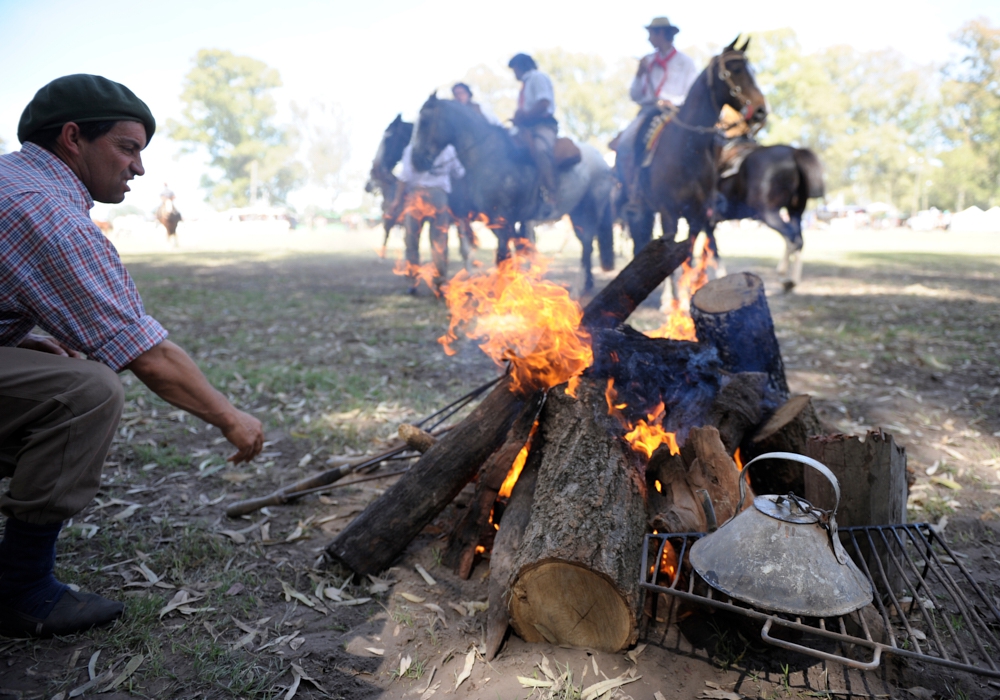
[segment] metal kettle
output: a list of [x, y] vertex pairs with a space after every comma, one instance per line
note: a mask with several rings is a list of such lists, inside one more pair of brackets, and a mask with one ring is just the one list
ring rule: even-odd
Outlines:
[[[872, 585], [849, 557], [839, 541], [835, 517], [840, 498], [840, 486], [834, 474], [822, 463], [799, 454], [775, 452], [761, 455], [746, 464], [740, 474], [740, 501], [734, 516], [716, 531], [698, 540], [690, 550], [690, 564], [708, 584], [732, 598], [767, 610], [808, 617], [835, 617], [864, 607], [873, 601]], [[832, 511], [825, 511], [794, 495], [757, 495], [749, 508], [742, 510], [746, 494], [745, 472], [752, 464], [769, 459], [791, 460], [813, 468], [827, 478], [833, 486], [836, 502]]]

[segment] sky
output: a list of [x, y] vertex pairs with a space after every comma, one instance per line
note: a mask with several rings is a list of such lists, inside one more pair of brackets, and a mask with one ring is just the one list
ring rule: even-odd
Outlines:
[[[643, 55], [650, 50], [643, 27], [653, 16], [666, 15], [680, 30], [677, 46], [725, 45], [739, 33], [792, 27], [807, 51], [843, 43], [865, 51], [892, 47], [918, 63], [946, 62], [958, 51], [949, 36], [968, 20], [981, 15], [1000, 26], [1000, 3], [995, 0], [911, 0], [907, 4], [878, 0], [842, 0], [836, 3], [779, 0], [757, 3], [668, 3], [639, 0], [557, 2], [518, 0], [490, 3], [461, 0], [280, 0], [129, 2], [94, 0], [83, 4], [66, 0], [0, 0], [0, 25], [5, 31], [0, 47], [0, 135], [9, 151], [17, 148], [16, 129], [20, 114], [37, 89], [56, 77], [72, 73], [96, 73], [127, 85], [150, 106], [161, 128], [168, 118], [179, 117], [181, 84], [200, 48], [219, 48], [260, 59], [279, 71], [284, 85], [275, 95], [287, 119], [289, 102], [308, 104], [312, 99], [341, 105], [351, 132], [352, 169], [366, 171], [383, 130], [398, 112], [411, 119], [433, 88], [460, 79], [470, 67], [484, 63], [500, 69], [513, 53], [559, 47], [570, 51], [599, 53], [610, 61]], [[198, 187], [203, 161], [197, 156], [178, 157], [178, 148], [160, 130], [143, 154], [147, 175], [138, 179], [126, 201], [146, 210], [155, 207], [165, 180], [177, 194], [179, 209], [190, 212], [202, 207], [203, 194]], [[318, 193], [307, 191], [292, 202], [301, 205]]]

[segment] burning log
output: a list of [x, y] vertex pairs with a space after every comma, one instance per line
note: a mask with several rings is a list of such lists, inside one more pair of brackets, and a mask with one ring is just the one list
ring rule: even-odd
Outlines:
[[327, 553], [358, 574], [376, 574], [389, 566], [423, 528], [450, 503], [500, 445], [512, 425], [533, 402], [510, 391], [510, 378], [505, 378], [480, 404], [469, 416], [435, 443], [401, 478], [348, 525], [327, 548]]
[[580, 383], [577, 400], [556, 389], [552, 391], [540, 418], [541, 454], [532, 510], [513, 559], [509, 582], [495, 581], [509, 591], [508, 607], [511, 625], [525, 641], [581, 646], [614, 652], [636, 641], [642, 537], [646, 531], [645, 490], [640, 459], [617, 435], [622, 428], [601, 410], [603, 387], [587, 379]]
[[[523, 466], [528, 453], [528, 444], [545, 399], [545, 393], [539, 392], [532, 396], [532, 403], [520, 415], [511, 428], [502, 446], [488, 458], [479, 473], [474, 498], [456, 525], [444, 558], [445, 564], [456, 568], [456, 573], [463, 579], [468, 579], [472, 571], [476, 550], [485, 534], [491, 534], [495, 520], [491, 520], [497, 497], [508, 483], [511, 488], [518, 479], [519, 471], [514, 468], [515, 462], [520, 459]], [[504, 496], [510, 497], [509, 490]]]
[[723, 369], [732, 372], [764, 372], [768, 377], [765, 393], [765, 408], [775, 409], [788, 398], [788, 389], [782, 360], [770, 313], [767, 304], [762, 281], [754, 274], [743, 272], [717, 279], [700, 288], [692, 297], [691, 312], [699, 341], [717, 348]]
[[[387, 567], [476, 474], [485, 461], [503, 442], [513, 422], [533, 401], [532, 393], [545, 387], [528, 388], [525, 395], [515, 395], [511, 390], [518, 377], [515, 363], [515, 376], [498, 384], [473, 413], [434, 445], [398, 482], [372, 503], [339, 534], [326, 550], [329, 555], [357, 573], [374, 574]], [[646, 297], [687, 257], [686, 244], [660, 239], [646, 246], [614, 280], [591, 300], [578, 323], [583, 330], [613, 327], [623, 322]], [[518, 264], [515, 257], [508, 264]]]

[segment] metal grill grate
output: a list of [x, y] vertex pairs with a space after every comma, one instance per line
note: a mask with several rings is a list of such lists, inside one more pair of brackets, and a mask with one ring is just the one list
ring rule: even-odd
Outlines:
[[[959, 558], [928, 524], [915, 524], [840, 528], [842, 542], [874, 586], [875, 602], [860, 613], [832, 618], [803, 618], [759, 609], [733, 599], [710, 587], [689, 565], [687, 555], [690, 545], [705, 533], [655, 534], [645, 536], [641, 585], [645, 590], [662, 593], [690, 602], [736, 613], [762, 622], [761, 639], [776, 646], [864, 670], [878, 669], [883, 652], [1000, 679], [1000, 612], [996, 603], [986, 594], [961, 563]], [[861, 661], [823, 650], [839, 644], [854, 645], [872, 650], [872, 661]], [[796, 643], [773, 637], [771, 631], [780, 628], [803, 633]]]

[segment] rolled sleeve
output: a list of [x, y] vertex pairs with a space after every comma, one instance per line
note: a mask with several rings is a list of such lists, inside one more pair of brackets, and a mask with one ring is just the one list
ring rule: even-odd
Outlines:
[[167, 337], [167, 332], [156, 320], [147, 314], [133, 282], [113, 246], [88, 219], [63, 222], [62, 232], [34, 255], [31, 273], [24, 278], [19, 290], [20, 307], [43, 329], [57, 339], [118, 371]]
[[168, 337], [168, 333], [154, 318], [148, 315], [144, 315], [134, 323], [127, 326], [109, 341], [102, 346], [89, 353], [90, 357], [105, 364], [118, 373], [140, 355], [159, 344]]

